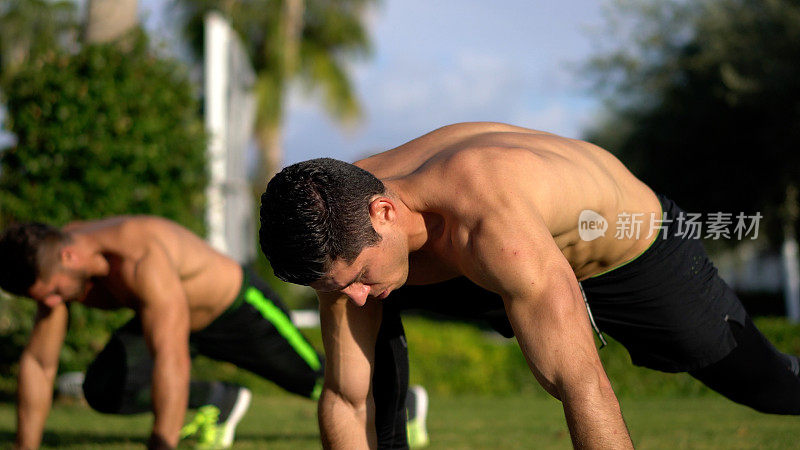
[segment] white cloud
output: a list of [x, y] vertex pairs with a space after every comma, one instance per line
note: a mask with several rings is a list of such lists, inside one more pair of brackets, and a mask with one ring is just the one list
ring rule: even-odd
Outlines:
[[462, 121], [489, 120], [512, 123], [577, 137], [591, 115], [591, 100], [576, 85], [572, 68], [564, 64], [582, 59], [591, 46], [586, 37], [579, 34], [579, 27], [596, 17], [597, 3], [587, 0], [571, 0], [558, 5], [519, 1], [485, 2], [435, 2], [388, 0], [368, 20], [374, 43], [374, 58], [352, 64], [354, 82], [363, 105], [365, 119], [356, 133], [346, 134], [327, 118], [316, 99], [291, 97], [287, 131], [287, 162], [325, 155], [351, 160], [371, 152], [393, 147], [445, 124]]

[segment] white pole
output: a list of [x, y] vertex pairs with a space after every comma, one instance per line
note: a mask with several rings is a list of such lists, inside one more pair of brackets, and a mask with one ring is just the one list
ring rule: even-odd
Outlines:
[[786, 200], [784, 214], [784, 241], [782, 251], [782, 256], [784, 268], [785, 280], [784, 288], [787, 316], [790, 322], [796, 323], [800, 322], [800, 268], [798, 262], [798, 244], [796, 238], [796, 231], [795, 224], [800, 214], [800, 207], [798, 204], [798, 187], [794, 184], [790, 184], [786, 189]]
[[204, 38], [205, 66], [205, 122], [209, 137], [207, 156], [210, 180], [207, 189], [207, 201], [206, 220], [208, 231], [208, 241], [215, 248], [224, 253], [228, 251], [225, 236], [225, 215], [224, 186], [226, 175], [226, 121], [227, 115], [226, 94], [228, 87], [228, 29], [223, 18], [217, 13], [212, 12], [205, 17]]
[[786, 236], [783, 245], [782, 252], [785, 274], [785, 284], [784, 288], [787, 316], [790, 322], [796, 323], [800, 322], [800, 269], [798, 266], [798, 244], [794, 236]]

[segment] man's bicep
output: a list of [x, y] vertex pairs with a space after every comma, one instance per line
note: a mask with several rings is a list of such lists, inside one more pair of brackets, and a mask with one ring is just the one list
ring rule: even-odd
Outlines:
[[476, 255], [489, 288], [500, 294], [503, 298], [508, 316], [524, 354], [538, 380], [551, 393], [580, 372], [582, 365], [599, 366], [599, 362], [585, 305], [574, 273], [544, 224], [537, 215], [524, 223], [495, 223], [487, 228], [474, 247], [481, 253]]
[[537, 378], [549, 390], [561, 386], [577, 373], [600, 364], [586, 310], [579, 293], [577, 283], [568, 278], [570, 274], [562, 273], [554, 273], [549, 276], [553, 279], [541, 282], [543, 290], [538, 297], [523, 296], [503, 298], [507, 313], [522, 350]]
[[143, 307], [140, 311], [143, 335], [146, 343], [151, 352], [156, 353], [167, 348], [187, 349], [190, 326], [188, 312], [186, 306], [165, 303], [152, 303]]
[[139, 298], [140, 306], [139, 311], [142, 321], [143, 333], [148, 345], [153, 350], [177, 343], [181, 347], [188, 345], [188, 335], [190, 326], [189, 309], [187, 300], [177, 272], [163, 250], [155, 245], [142, 260], [138, 262], [133, 280], [133, 291]]
[[333, 391], [350, 403], [356, 404], [365, 401], [369, 396], [374, 357], [374, 349], [382, 314], [382, 305], [377, 301], [368, 301], [364, 306], [359, 307], [351, 303], [346, 296], [319, 292], [321, 328], [326, 359], [325, 376], [325, 388]]

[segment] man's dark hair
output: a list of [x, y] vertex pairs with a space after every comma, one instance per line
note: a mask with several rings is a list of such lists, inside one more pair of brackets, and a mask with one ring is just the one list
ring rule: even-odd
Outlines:
[[269, 260], [276, 275], [284, 281], [308, 285], [322, 278], [335, 260], [341, 259], [351, 264], [364, 248], [377, 244], [382, 239], [372, 226], [369, 211], [370, 202], [373, 196], [386, 193], [384, 184], [372, 174], [351, 164], [328, 158], [321, 158], [298, 163], [285, 168], [272, 178], [261, 198], [260, 217], [261, 225], [259, 234], [261, 249]]
[[69, 235], [54, 227], [46, 224], [31, 222], [11, 225], [0, 234], [0, 287], [7, 292], [19, 296], [27, 296], [29, 290], [39, 277], [48, 277], [52, 270], [52, 264], [56, 261], [57, 251], [63, 243], [70, 241]]

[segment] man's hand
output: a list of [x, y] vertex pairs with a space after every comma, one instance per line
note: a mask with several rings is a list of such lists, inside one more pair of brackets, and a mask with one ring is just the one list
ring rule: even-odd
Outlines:
[[139, 311], [142, 323], [143, 334], [154, 361], [152, 384], [152, 395], [154, 418], [153, 430], [149, 448], [168, 448], [177, 446], [181, 427], [183, 423], [188, 401], [190, 366], [189, 341], [190, 320], [188, 303], [176, 269], [163, 247], [155, 241], [149, 246], [145, 255], [138, 261], [130, 283], [141, 304]]
[[20, 368], [18, 380], [17, 430], [16, 449], [35, 449], [39, 447], [46, 419], [52, 402], [53, 384], [57, 372], [59, 355], [68, 324], [68, 307], [63, 303], [51, 308], [38, 304], [35, 322], [29, 342], [20, 358]]
[[324, 386], [318, 406], [318, 414], [323, 448], [329, 449], [354, 449], [377, 448], [377, 441], [374, 419], [374, 404], [371, 389], [375, 343], [382, 316], [382, 305], [377, 301], [368, 301], [362, 308], [352, 304], [345, 295], [337, 293], [319, 293], [321, 328], [326, 357]]

